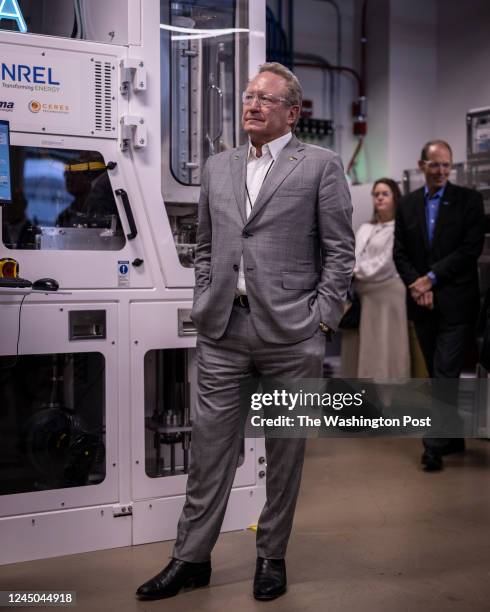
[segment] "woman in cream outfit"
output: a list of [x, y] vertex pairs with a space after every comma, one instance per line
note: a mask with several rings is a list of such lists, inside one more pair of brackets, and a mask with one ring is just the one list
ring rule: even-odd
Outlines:
[[410, 377], [410, 361], [408, 331], [406, 309], [406, 290], [396, 270], [392, 257], [396, 206], [401, 196], [398, 186], [392, 179], [383, 178], [375, 182], [372, 191], [374, 212], [371, 221], [362, 225], [358, 230], [356, 236], [356, 264], [354, 270], [354, 289], [361, 301], [361, 316], [359, 330], [344, 330], [342, 338], [342, 377], [347, 378], [374, 378], [380, 380], [406, 378]]

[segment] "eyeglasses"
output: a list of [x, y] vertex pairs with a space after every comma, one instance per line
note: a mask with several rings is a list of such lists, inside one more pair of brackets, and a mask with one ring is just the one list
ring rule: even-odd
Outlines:
[[442, 162], [428, 161], [424, 160], [424, 162], [429, 169], [432, 170], [437, 170], [439, 169], [448, 170], [451, 168], [452, 164], [448, 162]]
[[271, 94], [263, 93], [254, 93], [246, 91], [242, 93], [242, 101], [244, 105], [252, 105], [255, 99], [260, 106], [267, 107], [271, 107], [281, 102], [291, 105], [287, 98], [275, 96]]

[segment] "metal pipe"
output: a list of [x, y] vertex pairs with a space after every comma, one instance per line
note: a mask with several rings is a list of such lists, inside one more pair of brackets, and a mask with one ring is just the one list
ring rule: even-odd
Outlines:
[[[330, 79], [331, 118], [336, 126], [335, 119], [340, 112], [340, 72], [337, 72], [335, 79]], [[336, 65], [341, 67], [342, 63], [342, 18], [340, 9], [337, 3], [333, 0], [321, 0], [333, 7], [336, 13], [337, 27], [337, 38]], [[337, 151], [340, 155], [340, 141], [337, 142], [337, 130], [334, 130]]]
[[337, 21], [337, 54], [336, 63], [340, 66], [342, 62], [341, 60], [342, 46], [342, 19], [340, 10], [338, 4], [333, 0], [320, 0], [327, 3], [331, 5], [334, 9], [336, 13]]
[[304, 61], [294, 61], [294, 65], [302, 67], [318, 68], [335, 72], [346, 72], [352, 75], [356, 80], [358, 85], [359, 95], [361, 95], [362, 87], [361, 77], [359, 73], [352, 68], [345, 66], [334, 66], [322, 57], [313, 54], [298, 53], [294, 56], [300, 60], [306, 60]]
[[367, 0], [364, 0], [362, 9], [361, 24], [361, 91], [360, 96], [366, 96], [367, 88], [367, 4], [368, 4]]
[[356, 148], [348, 165], [346, 171], [348, 175], [352, 170], [363, 145], [363, 140], [364, 140], [362, 136], [360, 136]]

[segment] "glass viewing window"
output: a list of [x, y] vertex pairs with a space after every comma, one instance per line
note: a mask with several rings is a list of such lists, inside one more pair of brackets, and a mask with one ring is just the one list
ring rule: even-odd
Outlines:
[[123, 248], [126, 240], [123, 231], [104, 159], [100, 152], [36, 147], [11, 146], [12, 174], [12, 204], [4, 209], [2, 216], [2, 240], [8, 249], [70, 250], [88, 250], [115, 251]]

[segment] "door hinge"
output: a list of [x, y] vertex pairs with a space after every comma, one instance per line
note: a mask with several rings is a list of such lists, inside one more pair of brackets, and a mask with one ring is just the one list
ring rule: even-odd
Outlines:
[[121, 128], [121, 150], [126, 151], [131, 141], [134, 148], [145, 148], [147, 145], [147, 128], [145, 124], [145, 120], [140, 116], [130, 115], [123, 115], [120, 120]]
[[147, 72], [143, 61], [138, 59], [127, 58], [120, 61], [121, 79], [120, 91], [121, 95], [128, 95], [130, 86], [131, 85], [134, 92], [146, 91], [147, 85]]

